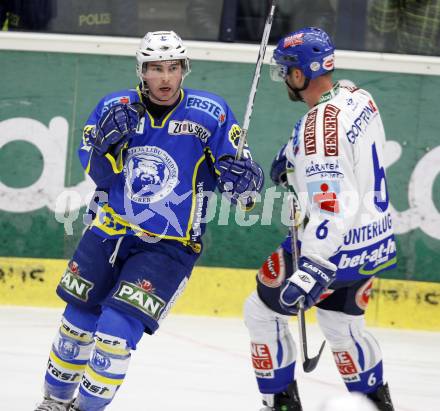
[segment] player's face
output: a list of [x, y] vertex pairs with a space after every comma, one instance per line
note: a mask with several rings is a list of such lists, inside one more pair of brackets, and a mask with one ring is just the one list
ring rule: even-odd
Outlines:
[[[293, 68], [286, 77], [286, 82], [292, 87], [296, 89], [301, 88], [304, 86], [305, 78], [302, 73], [299, 69]], [[288, 95], [290, 99], [290, 100], [295, 102], [297, 101], [301, 101], [298, 97], [298, 95], [293, 92], [288, 86], [287, 89]]]
[[175, 60], [169, 61], [148, 62], [143, 72], [143, 80], [147, 83], [149, 91], [149, 97], [152, 102], [161, 105], [172, 105], [179, 97], [180, 86], [182, 81], [182, 66], [180, 60]]

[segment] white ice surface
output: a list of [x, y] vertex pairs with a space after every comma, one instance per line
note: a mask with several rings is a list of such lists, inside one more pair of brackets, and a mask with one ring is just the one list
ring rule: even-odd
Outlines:
[[[108, 407], [108, 411], [175, 411], [258, 411], [261, 404], [249, 357], [247, 330], [240, 319], [224, 319], [200, 317], [175, 316], [171, 315], [165, 320], [157, 334], [152, 337], [146, 334], [133, 354], [127, 377], [112, 404]], [[42, 384], [48, 352], [62, 311], [51, 309], [0, 307], [0, 411], [32, 411], [42, 396]], [[381, 345], [385, 358], [384, 367], [397, 411], [440, 411], [440, 333], [371, 329]], [[318, 411], [325, 400], [346, 393], [330, 353], [327, 347], [315, 372], [306, 375], [298, 366], [298, 380], [304, 411]], [[307, 324], [310, 355], [315, 355], [323, 336], [317, 326]], [[292, 322], [291, 326], [295, 339], [297, 335], [296, 322]]]

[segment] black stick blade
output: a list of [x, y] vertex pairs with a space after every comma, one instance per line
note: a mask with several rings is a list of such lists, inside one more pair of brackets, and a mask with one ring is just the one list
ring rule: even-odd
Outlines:
[[316, 357], [310, 358], [306, 358], [303, 363], [303, 370], [307, 373], [309, 373], [315, 369], [318, 363], [323, 350], [325, 345], [325, 341], [324, 340]]

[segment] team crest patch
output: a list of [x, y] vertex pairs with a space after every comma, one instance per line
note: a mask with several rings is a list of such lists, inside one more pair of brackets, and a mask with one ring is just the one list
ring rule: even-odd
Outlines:
[[238, 148], [239, 138], [241, 134], [241, 129], [239, 125], [237, 124], [233, 124], [230, 129], [228, 133], [229, 139], [234, 148]]
[[171, 193], [178, 184], [178, 166], [172, 157], [164, 150], [155, 146], [143, 146], [128, 148], [128, 155], [124, 167], [124, 172], [128, 193], [128, 197], [134, 202], [141, 204], [155, 203], [163, 199]]
[[109, 368], [111, 364], [111, 360], [108, 356], [104, 355], [98, 351], [94, 351], [93, 355], [91, 359], [91, 363], [93, 366], [93, 368], [101, 371], [105, 370]]
[[65, 338], [61, 338], [59, 339], [57, 349], [59, 354], [62, 359], [66, 359], [70, 360], [75, 359], [78, 355], [80, 350], [77, 342], [69, 338], [69, 339]]
[[95, 126], [91, 125], [86, 125], [84, 128], [83, 132], [82, 143], [81, 149], [89, 152], [92, 148], [90, 144], [91, 140], [95, 138], [94, 134], [95, 132]]
[[285, 269], [285, 263], [283, 254], [283, 250], [280, 248], [270, 255], [260, 269], [258, 273], [258, 278], [261, 283], [266, 286], [272, 288], [277, 288], [282, 284], [285, 279], [286, 274]]

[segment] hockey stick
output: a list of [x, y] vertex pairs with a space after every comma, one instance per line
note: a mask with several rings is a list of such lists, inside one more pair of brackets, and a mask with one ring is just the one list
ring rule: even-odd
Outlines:
[[266, 20], [258, 56], [251, 88], [241, 131], [235, 159], [239, 159], [242, 157], [244, 146], [246, 142], [249, 125], [254, 103], [261, 72], [261, 68], [263, 61], [273, 20], [276, 4], [276, 0], [272, 0], [272, 2], [270, 10]]
[[[325, 345], [325, 340], [321, 346], [319, 352], [315, 357], [309, 358], [308, 356], [306, 328], [304, 309], [304, 298], [302, 295], [298, 302], [298, 312], [297, 316], [298, 320], [299, 334], [301, 348], [301, 352], [303, 364], [303, 369], [307, 374], [316, 368]], [[292, 260], [293, 274], [298, 270], [298, 256], [297, 241], [296, 208], [297, 210], [295, 195], [292, 193], [291, 208], [292, 219], [291, 234], [291, 242]]]

